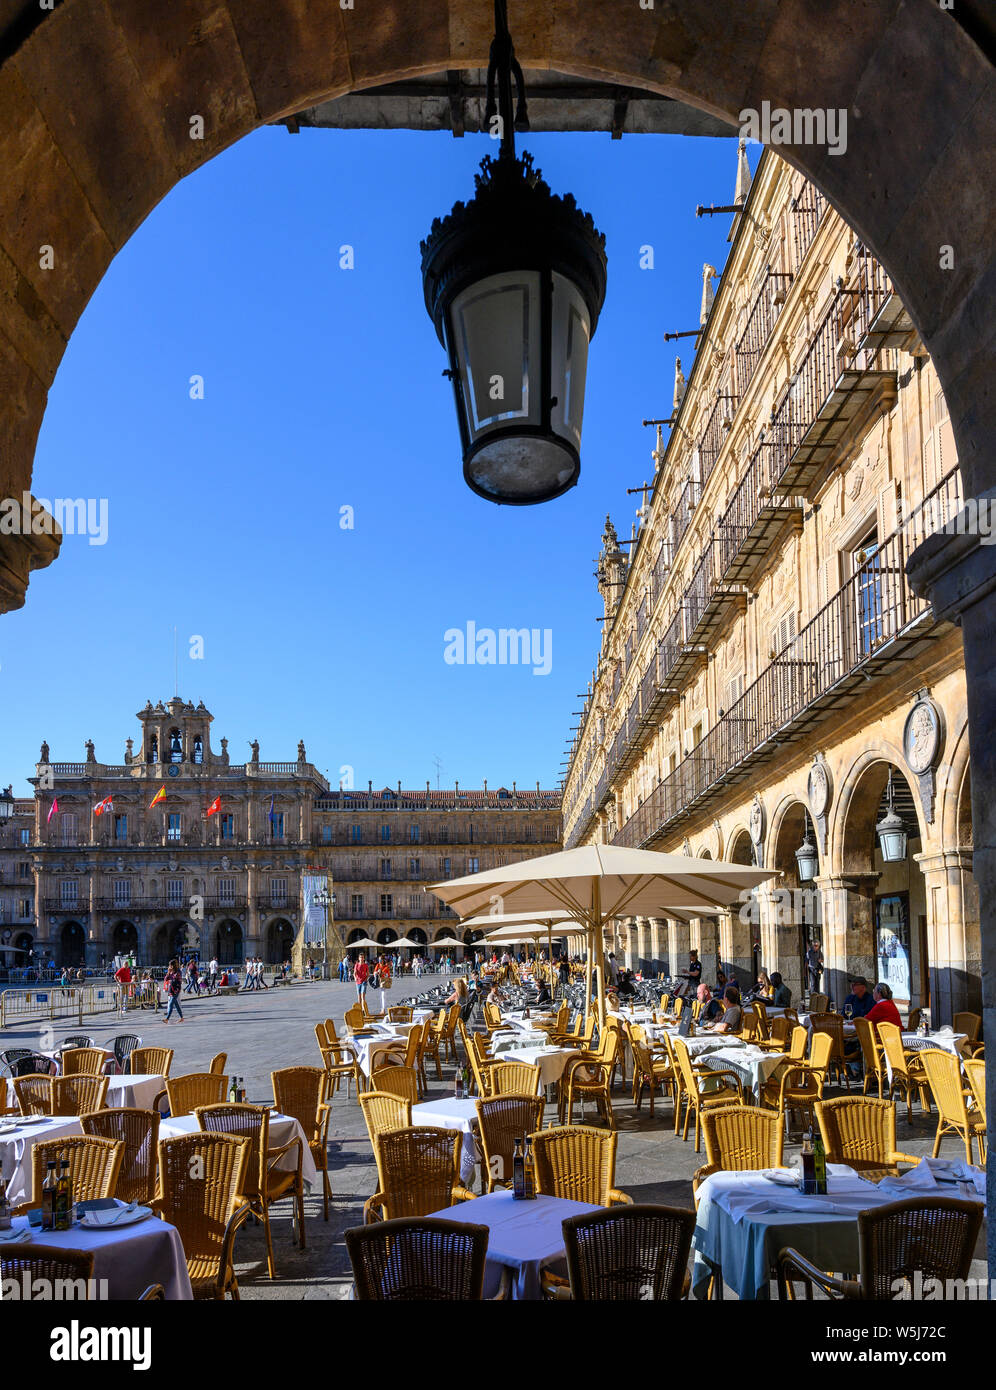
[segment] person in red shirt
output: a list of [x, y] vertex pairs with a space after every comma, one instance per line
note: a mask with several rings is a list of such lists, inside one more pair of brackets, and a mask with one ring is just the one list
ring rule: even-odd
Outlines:
[[865, 1016], [868, 1022], [874, 1024], [885, 1022], [894, 1024], [902, 1029], [902, 1022], [900, 1014], [893, 1000], [890, 986], [881, 981], [874, 987], [873, 996], [876, 1001], [872, 1008]]
[[369, 975], [369, 967], [364, 956], [361, 955], [358, 960], [354, 968], [354, 980], [356, 987], [358, 1001], [362, 1001], [367, 992]]
[[119, 1013], [125, 1014], [127, 1007], [127, 1001], [133, 992], [133, 979], [128, 960], [126, 959], [114, 973], [114, 978], [119, 988], [118, 993]]

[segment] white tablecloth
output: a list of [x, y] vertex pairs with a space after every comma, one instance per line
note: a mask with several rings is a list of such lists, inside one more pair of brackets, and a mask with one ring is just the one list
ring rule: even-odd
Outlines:
[[147, 1074], [122, 1074], [110, 1077], [105, 1104], [109, 1108], [121, 1107], [143, 1109], [151, 1109], [156, 1095], [165, 1089], [165, 1078], [159, 1075]]
[[[302, 1176], [306, 1187], [310, 1189], [318, 1180], [317, 1171], [306, 1136], [299, 1122], [294, 1118], [271, 1110], [269, 1124], [269, 1144], [272, 1149], [280, 1148], [298, 1137], [302, 1139]], [[159, 1134], [160, 1140], [199, 1132], [198, 1120], [195, 1115], [182, 1115], [164, 1120], [160, 1123]], [[281, 1157], [276, 1166], [278, 1170], [295, 1171], [297, 1163], [297, 1151], [293, 1150]]]
[[[104, 1297], [99, 1281], [106, 1280], [106, 1299], [134, 1303], [149, 1285], [158, 1283], [163, 1285], [167, 1300], [189, 1300], [193, 1297], [180, 1236], [177, 1229], [152, 1215], [135, 1224], [100, 1231], [86, 1229], [76, 1224], [67, 1232], [31, 1231], [31, 1242], [95, 1253], [93, 1277], [97, 1283], [98, 1297]], [[17, 1217], [11, 1225], [19, 1231], [30, 1231], [26, 1217]]]
[[538, 1047], [502, 1051], [496, 1054], [496, 1060], [524, 1063], [538, 1067], [540, 1071], [540, 1087], [556, 1083], [565, 1069], [568, 1059], [577, 1054], [569, 1049], [550, 1047]]
[[407, 1044], [405, 1040], [394, 1038], [388, 1035], [381, 1034], [376, 1036], [356, 1039], [352, 1042], [360, 1068], [364, 1075], [369, 1076], [373, 1070], [382, 1065], [402, 1064]]
[[44, 1141], [83, 1134], [81, 1122], [77, 1117], [51, 1117], [37, 1123], [19, 1127], [13, 1131], [0, 1133], [0, 1172], [11, 1204], [16, 1205], [32, 1199], [32, 1155], [35, 1144]]
[[782, 1062], [787, 1061], [787, 1054], [773, 1052], [748, 1046], [736, 1048], [725, 1048], [712, 1051], [700, 1057], [701, 1064], [709, 1070], [732, 1069], [743, 1083], [746, 1101], [751, 1093], [759, 1099], [760, 1090]]
[[416, 1126], [433, 1126], [460, 1131], [463, 1135], [460, 1164], [460, 1181], [468, 1186], [472, 1179], [479, 1155], [474, 1133], [477, 1120], [476, 1101], [448, 1098], [414, 1105], [412, 1109], [412, 1124]]
[[490, 1044], [492, 1055], [496, 1055], [503, 1050], [516, 1050], [525, 1047], [544, 1047], [547, 1043], [547, 1036], [543, 1032], [531, 1030], [501, 1029], [496, 1031], [491, 1035]]
[[[925, 1035], [905, 1032], [900, 1035], [904, 1049], [915, 1051], [943, 1050], [960, 1057], [960, 1046], [968, 1036], [949, 1029], [945, 1029]], [[891, 1085], [892, 1077], [891, 1064], [886, 1056], [886, 1070], [888, 1079]]]

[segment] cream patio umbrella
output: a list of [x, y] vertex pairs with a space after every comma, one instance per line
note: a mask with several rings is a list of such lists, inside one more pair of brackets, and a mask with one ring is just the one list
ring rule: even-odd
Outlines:
[[[552, 970], [552, 949], [553, 927], [557, 927], [556, 935], [566, 937], [585, 938], [587, 934], [585, 924], [576, 920], [565, 910], [545, 913], [491, 913], [466, 919], [462, 924], [466, 928], [485, 931], [484, 940], [490, 943], [510, 943], [530, 942], [534, 944], [546, 935], [548, 942], [548, 954]], [[521, 929], [533, 927], [533, 932]]]
[[740, 896], [773, 876], [774, 871], [720, 861], [607, 845], [585, 846], [529, 859], [429, 886], [431, 891], [463, 917], [489, 909], [494, 917], [512, 912], [542, 915], [560, 909], [584, 925], [589, 940], [589, 961], [597, 957], [598, 1018], [605, 1022], [602, 927], [609, 919], [631, 915], [704, 916], [737, 902]]

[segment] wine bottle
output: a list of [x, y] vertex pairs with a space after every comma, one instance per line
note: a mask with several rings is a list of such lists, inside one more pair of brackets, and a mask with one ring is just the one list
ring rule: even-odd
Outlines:
[[229, 1098], [232, 1103], [236, 1103], [238, 1099], [238, 1093], [237, 1078], [233, 1075], [230, 1085], [229, 1092]]
[[525, 1184], [525, 1162], [523, 1150], [523, 1142], [522, 1138], [516, 1138], [513, 1157], [513, 1198], [520, 1201], [526, 1197]]
[[815, 1188], [817, 1195], [826, 1195], [828, 1190], [827, 1181], [827, 1169], [826, 1152], [821, 1132], [817, 1129], [814, 1133], [813, 1144]]
[[815, 1157], [813, 1150], [812, 1135], [811, 1129], [806, 1133], [800, 1158], [802, 1176], [801, 1189], [805, 1195], [816, 1195], [816, 1180]]
[[56, 1174], [56, 1164], [53, 1160], [46, 1163], [46, 1176], [44, 1180], [41, 1197], [42, 1214], [41, 1229], [45, 1231], [55, 1231], [55, 1199], [57, 1179]]
[[524, 1195], [527, 1200], [536, 1198], [535, 1181], [535, 1162], [530, 1139], [527, 1135], [524, 1142]]
[[72, 1198], [72, 1187], [70, 1175], [70, 1164], [64, 1160], [59, 1164], [59, 1174], [56, 1184], [54, 1207], [54, 1230], [59, 1231], [66, 1231], [71, 1230], [73, 1205]]
[[463, 1099], [463, 1074], [462, 1070], [458, 1069], [455, 1075], [455, 1099]]

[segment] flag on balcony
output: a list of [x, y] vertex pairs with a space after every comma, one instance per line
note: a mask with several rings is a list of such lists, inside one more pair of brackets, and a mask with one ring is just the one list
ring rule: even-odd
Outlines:
[[206, 814], [208, 818], [215, 814], [220, 812], [221, 806], [220, 796], [215, 798], [215, 799], [208, 808]]
[[271, 837], [272, 838], [275, 820], [274, 801], [274, 795], [271, 795], [271, 802], [268, 817], [270, 823]]
[[150, 811], [158, 802], [166, 800], [166, 794], [165, 787], [161, 787], [153, 799], [149, 806]]
[[94, 815], [99, 816], [106, 811], [111, 809], [113, 805], [113, 800], [112, 796], [108, 796], [94, 806]]
[[57, 798], [54, 798], [47, 815], [46, 823], [51, 822], [52, 816], [58, 812], [58, 805]]

